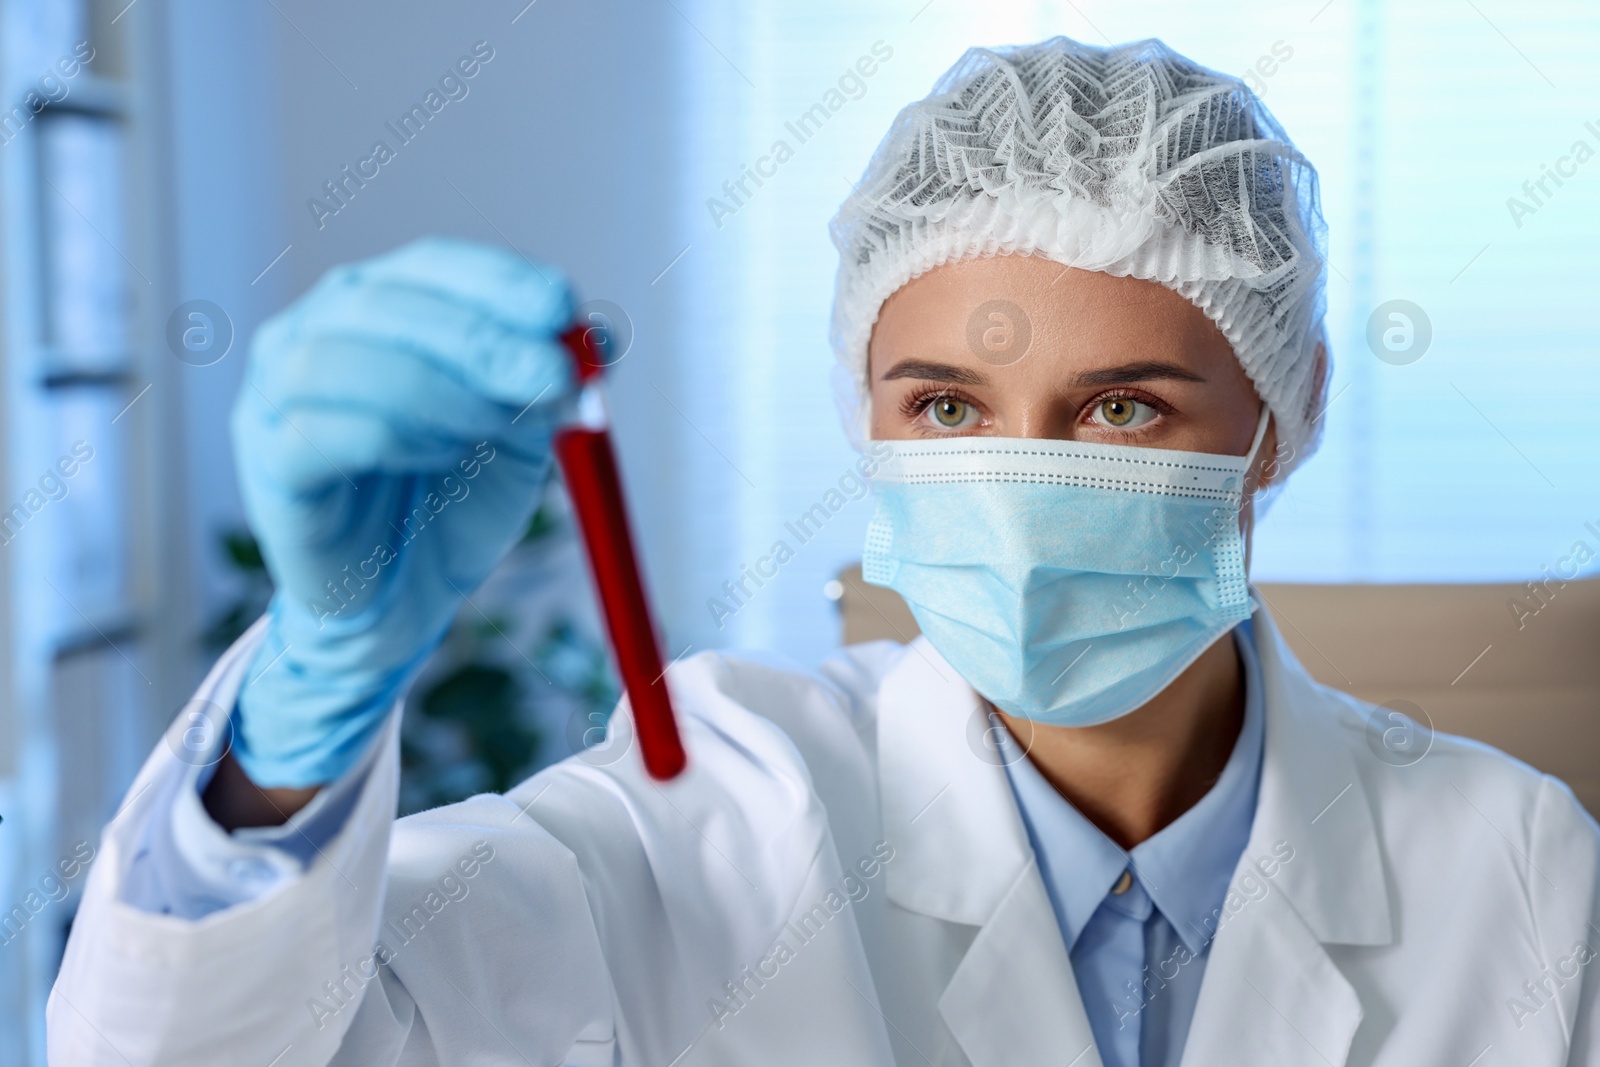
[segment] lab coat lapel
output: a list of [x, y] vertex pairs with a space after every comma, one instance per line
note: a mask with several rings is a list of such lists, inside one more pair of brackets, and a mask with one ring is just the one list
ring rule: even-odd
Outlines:
[[894, 863], [886, 867], [886, 892], [895, 905], [949, 922], [981, 927], [939, 999], [939, 1012], [974, 1067], [1100, 1067], [1078, 987], [1004, 769], [985, 733], [989, 726], [975, 693], [921, 636], [880, 688], [878, 714], [880, 782], [886, 837], [897, 853]]
[[1084, 1005], [1037, 865], [1030, 861], [974, 940], [938, 1002], [941, 1015], [974, 1067], [1101, 1067]]
[[1327, 953], [1327, 944], [1378, 946], [1394, 941], [1389, 896], [1371, 810], [1358, 766], [1359, 722], [1339, 696], [1316, 685], [1293, 658], [1266, 611], [1260, 611], [1254, 622], [1263, 678], [1266, 714], [1265, 748], [1256, 818], [1210, 953], [1183, 1060], [1185, 1067], [1223, 1063], [1266, 1066], [1290, 1063], [1344, 1064], [1363, 1011], [1358, 995]]
[[1219, 932], [1211, 949], [1182, 1061], [1183, 1067], [1204, 1067], [1224, 1063], [1241, 1067], [1280, 1067], [1285, 1064], [1326, 1064], [1330, 1067], [1343, 1067], [1363, 1010], [1354, 989], [1335, 966], [1325, 949], [1282, 892], [1276, 892], [1248, 905]]

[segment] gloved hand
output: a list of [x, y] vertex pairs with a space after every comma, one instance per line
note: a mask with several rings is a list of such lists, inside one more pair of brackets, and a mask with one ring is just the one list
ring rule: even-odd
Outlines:
[[576, 377], [557, 338], [572, 316], [570, 289], [559, 272], [498, 249], [444, 239], [424, 239], [372, 260], [331, 270], [301, 300], [262, 325], [253, 338], [247, 376], [232, 414], [232, 433], [244, 503], [276, 585], [266, 640], [248, 671], [235, 713], [234, 755], [257, 786], [305, 787], [335, 780], [360, 757], [399, 695], [446, 632], [458, 608], [523, 532], [541, 493], [549, 469], [551, 431], [569, 407]]

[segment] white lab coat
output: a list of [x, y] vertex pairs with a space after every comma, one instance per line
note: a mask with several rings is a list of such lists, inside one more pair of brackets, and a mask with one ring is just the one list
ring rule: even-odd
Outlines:
[[[348, 824], [307, 869], [259, 898], [192, 921], [141, 912], [118, 897], [141, 826], [172, 814], [160, 784], [183, 770], [162, 745], [130, 791], [131, 806], [107, 829], [49, 1008], [52, 1065], [530, 1064], [1070, 1067], [1100, 1064], [1079, 992], [1003, 768], [992, 759], [972, 692], [926, 642], [855, 646], [813, 673], [767, 659], [701, 653], [670, 672], [691, 766], [682, 779], [658, 788], [632, 754], [605, 765], [570, 758], [502, 796], [482, 796], [393, 823], [398, 758], [392, 721]], [[1257, 627], [1265, 692], [1265, 749], [1257, 817], [1210, 955], [1183, 1062], [1187, 1067], [1317, 1065], [1477, 1067], [1600, 1064], [1597, 898], [1598, 830], [1565, 786], [1482, 745], [1441, 735], [1414, 766], [1391, 766], [1369, 748], [1365, 706], [1311, 681], [1262, 612]], [[251, 653], [250, 638], [221, 661], [200, 696], [229, 707]], [[394, 951], [386, 968], [370, 962], [379, 937]]]

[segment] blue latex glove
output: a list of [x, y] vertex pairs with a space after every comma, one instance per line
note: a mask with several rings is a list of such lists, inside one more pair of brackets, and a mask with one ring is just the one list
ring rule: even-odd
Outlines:
[[572, 317], [570, 290], [559, 272], [492, 247], [428, 238], [372, 260], [331, 270], [304, 298], [262, 325], [253, 339], [247, 376], [232, 414], [232, 433], [245, 505], [276, 585], [267, 637], [251, 666], [235, 712], [234, 755], [257, 785], [305, 787], [335, 780], [361, 756], [397, 698], [446, 632], [459, 606], [524, 531], [549, 473], [551, 431], [569, 407], [575, 381], [569, 357], [556, 338]]

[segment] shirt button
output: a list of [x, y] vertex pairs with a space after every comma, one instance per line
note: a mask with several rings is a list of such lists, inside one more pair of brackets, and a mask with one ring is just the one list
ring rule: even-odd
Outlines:
[[1133, 883], [1133, 879], [1130, 871], [1125, 869], [1116, 883], [1110, 891], [1115, 895], [1121, 895], [1127, 892], [1131, 887]]

